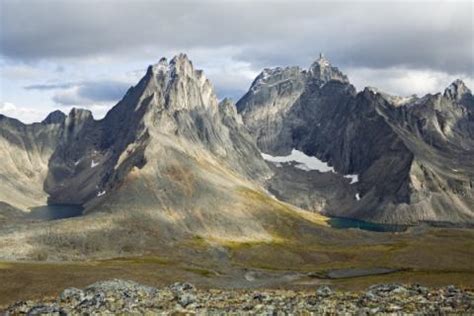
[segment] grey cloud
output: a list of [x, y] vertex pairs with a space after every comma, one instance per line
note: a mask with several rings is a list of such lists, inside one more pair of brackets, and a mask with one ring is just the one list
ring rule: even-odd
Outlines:
[[75, 85], [77, 85], [73, 83], [66, 83], [62, 84], [37, 84], [25, 86], [24, 89], [29, 90], [51, 90], [64, 89], [69, 88]]
[[80, 105], [86, 107], [89, 100], [83, 98], [78, 95], [77, 93], [73, 92], [59, 92], [61, 93], [56, 93], [52, 98], [53, 101], [57, 104], [65, 106], [76, 106]]
[[86, 81], [74, 83], [56, 84], [43, 84], [31, 85], [24, 87], [27, 90], [60, 90], [53, 95], [52, 100], [56, 103], [67, 106], [74, 105], [89, 106], [95, 103], [112, 102], [120, 100], [130, 86], [129, 84], [124, 82], [104, 80], [105, 81]]
[[104, 81], [100, 82], [90, 82], [84, 83], [79, 87], [78, 91], [78, 95], [87, 99], [99, 102], [110, 101], [115, 101], [120, 99], [124, 95], [126, 91], [130, 86], [128, 83], [111, 81]]
[[474, 69], [473, 52], [472, 2], [415, 2], [411, 1], [397, 2], [354, 1], [350, 2], [270, 1], [177, 1], [56, 1], [28, 2], [27, 7], [22, 1], [1, 1], [1, 17], [0, 46], [5, 58], [29, 60], [55, 58], [78, 58], [94, 55], [117, 55], [128, 56], [150, 54], [160, 55], [160, 51], [187, 51], [201, 47], [218, 49], [225, 46], [236, 46], [235, 58], [246, 61], [259, 68], [273, 65], [308, 64], [323, 50], [334, 62], [342, 67], [354, 66], [379, 68], [397, 66], [439, 70], [450, 73], [462, 73], [472, 75]]
[[253, 64], [261, 68], [267, 65], [282, 65], [297, 64], [306, 68], [320, 52], [324, 52], [334, 63], [342, 68], [355, 67], [385, 68], [394, 66], [415, 69], [430, 69], [455, 74], [474, 75], [474, 33], [472, 26], [473, 18], [472, 14], [473, 4], [469, 2], [424, 2], [380, 3], [372, 2], [356, 2], [357, 7], [348, 6], [333, 17], [328, 17], [322, 20], [315, 19], [304, 23], [304, 28], [280, 39], [273, 39], [258, 46], [247, 44], [237, 57], [251, 59]]

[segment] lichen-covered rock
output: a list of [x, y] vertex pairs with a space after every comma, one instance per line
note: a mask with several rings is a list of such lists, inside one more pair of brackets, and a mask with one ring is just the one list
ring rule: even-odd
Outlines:
[[80, 303], [84, 300], [85, 296], [84, 292], [82, 290], [75, 288], [68, 288], [63, 291], [60, 296], [60, 301], [66, 303], [76, 304]]
[[[42, 314], [61, 315], [105, 314], [217, 314], [300, 314], [305, 312], [320, 315], [363, 315], [396, 314], [474, 314], [474, 291], [456, 288], [452, 286], [437, 289], [433, 288], [424, 288], [420, 292], [420, 285], [378, 284], [360, 292], [348, 292], [333, 290], [323, 286], [315, 290], [259, 290], [223, 290], [219, 289], [201, 290], [188, 283], [178, 283], [159, 289], [124, 280], [112, 280], [93, 284], [84, 290], [66, 289], [57, 300], [46, 300], [42, 302], [24, 301], [13, 304], [5, 311], [7, 315], [25, 314], [36, 315]], [[83, 301], [78, 303], [76, 298], [81, 298], [81, 290], [84, 295]]]
[[332, 294], [332, 290], [327, 286], [323, 286], [319, 288], [318, 288], [316, 292], [318, 296], [323, 297], [327, 297], [331, 295]]

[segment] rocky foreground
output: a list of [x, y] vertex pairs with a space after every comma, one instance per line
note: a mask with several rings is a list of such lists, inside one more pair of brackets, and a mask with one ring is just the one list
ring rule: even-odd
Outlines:
[[132, 281], [112, 280], [95, 283], [84, 289], [70, 288], [63, 291], [57, 299], [50, 299], [42, 302], [20, 301], [10, 306], [4, 311], [6, 315], [26, 314], [30, 315], [49, 314], [61, 315], [90, 314], [198, 314], [262, 314], [266, 315], [295, 313], [300, 314], [312, 313], [320, 315], [329, 314], [351, 314], [366, 315], [386, 313], [391, 314], [413, 314], [417, 315], [469, 314], [474, 314], [474, 291], [459, 289], [453, 286], [436, 289], [415, 285], [383, 284], [373, 286], [362, 292], [347, 292], [335, 291], [325, 286], [313, 290], [295, 291], [289, 290], [201, 290], [188, 283], [177, 283], [165, 288], [156, 288], [142, 285]]

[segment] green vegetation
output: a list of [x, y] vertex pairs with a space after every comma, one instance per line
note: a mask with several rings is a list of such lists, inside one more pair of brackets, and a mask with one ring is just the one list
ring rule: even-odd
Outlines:
[[206, 269], [196, 268], [184, 268], [185, 271], [187, 271], [206, 277], [211, 277], [212, 275], [216, 275], [216, 273], [212, 271]]

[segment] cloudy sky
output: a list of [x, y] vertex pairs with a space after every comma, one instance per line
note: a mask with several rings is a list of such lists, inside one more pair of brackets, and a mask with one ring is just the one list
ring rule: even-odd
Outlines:
[[161, 1], [119, 0], [113, 1], [73, 0], [65, 1], [45, 0], [41, 1], [1, 0], [0, 5], [0, 113], [19, 118], [26, 122], [39, 121], [55, 108], [67, 112], [73, 107], [88, 107], [98, 119], [119, 100], [129, 86], [134, 85], [144, 73], [147, 65], [155, 63], [163, 56], [170, 58], [178, 52], [186, 52], [197, 68], [203, 69], [215, 86], [219, 97], [229, 96], [236, 100], [245, 92], [256, 75], [265, 67], [297, 65], [307, 68], [321, 51], [346, 74], [358, 89], [368, 86], [375, 86], [393, 94], [406, 95], [441, 91], [456, 78], [462, 78], [472, 89], [474, 81], [474, 16], [473, 1], [333, 1], [329, 2], [303, 1], [250, 1], [243, 0]]

